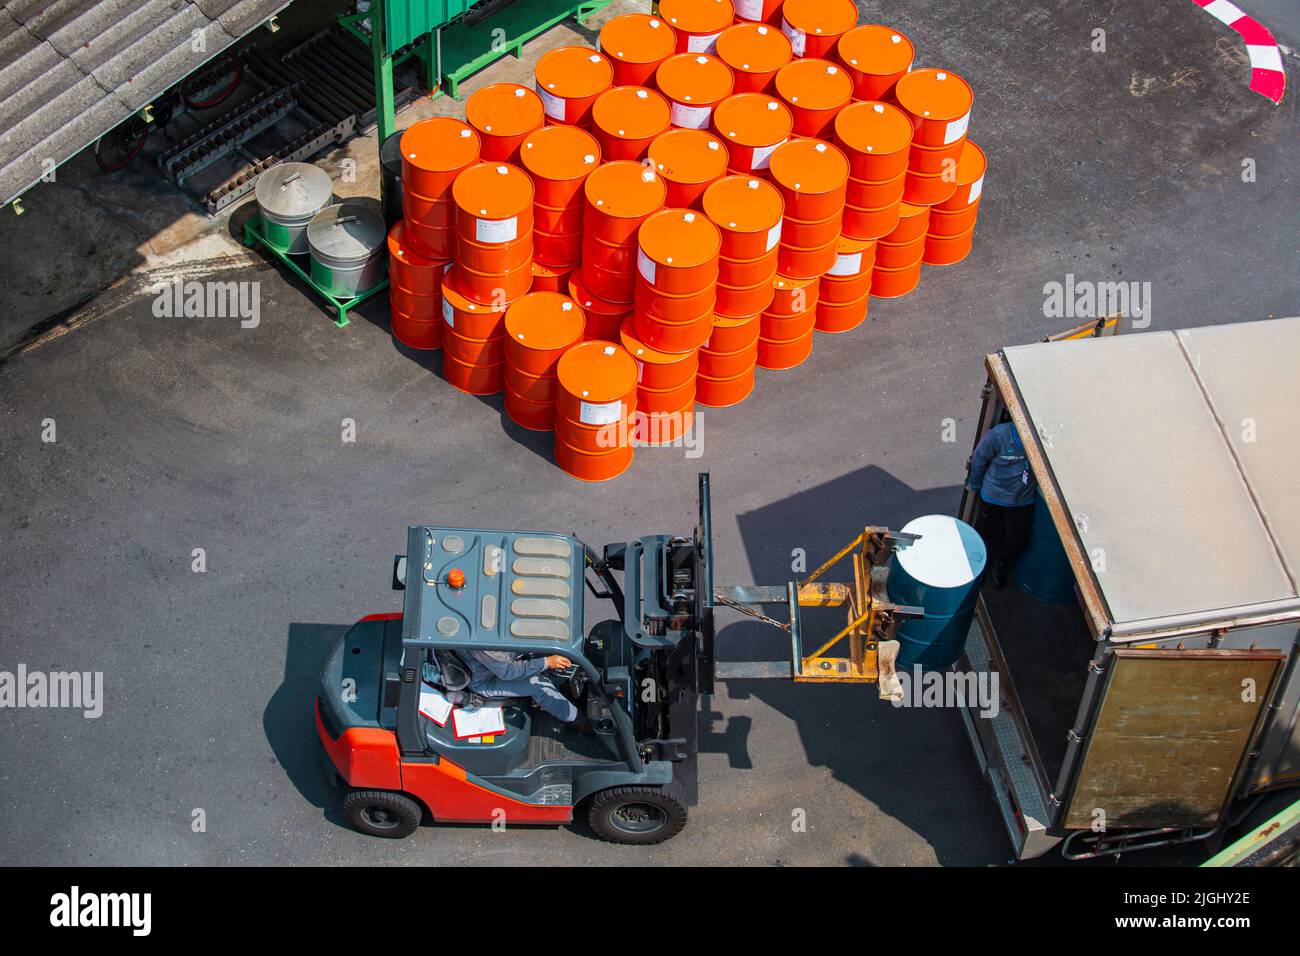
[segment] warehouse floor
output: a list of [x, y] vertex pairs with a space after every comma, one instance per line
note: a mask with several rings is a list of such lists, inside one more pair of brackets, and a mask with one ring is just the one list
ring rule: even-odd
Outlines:
[[[980, 402], [983, 353], [1057, 332], [1078, 320], [1044, 316], [1044, 284], [1066, 280], [1150, 282], [1153, 329], [1258, 319], [1300, 313], [1294, 248], [1296, 96], [1276, 107], [1249, 90], [1239, 41], [1187, 0], [1035, 8], [994, 0], [954, 13], [951, 3], [910, 3], [890, 20], [918, 43], [920, 65], [949, 65], [971, 81], [978, 95], [971, 134], [991, 159], [973, 255], [956, 267], [926, 270], [918, 291], [898, 301], [873, 301], [870, 323], [841, 337], [819, 337], [811, 361], [793, 371], [763, 374], [755, 396], [734, 410], [703, 410], [700, 455], [682, 448], [642, 449], [630, 473], [606, 486], [581, 486], [551, 465], [547, 439], [504, 423], [499, 399], [469, 399], [441, 381], [435, 356], [394, 345], [382, 300], [365, 305], [349, 327], [338, 330], [304, 288], [260, 259], [212, 276], [178, 253], [188, 277], [260, 282], [261, 321], [155, 318], [148, 282], [131, 281], [90, 301], [92, 320], [17, 355], [0, 367], [3, 547], [0, 551], [0, 669], [103, 671], [107, 700], [99, 720], [68, 710], [0, 713], [0, 863], [62, 864], [337, 863], [558, 863], [980, 865], [1005, 863], [1010, 849], [955, 712], [889, 708], [868, 688], [757, 683], [722, 686], [702, 727], [701, 800], [685, 837], [648, 851], [602, 845], [577, 829], [497, 833], [470, 827], [427, 827], [403, 842], [369, 840], [346, 828], [321, 773], [310, 705], [324, 649], [340, 628], [365, 613], [397, 609], [388, 574], [411, 521], [574, 531], [593, 545], [657, 532], [690, 534], [697, 471], [712, 472], [718, 583], [784, 582], [795, 548], [815, 564], [862, 528], [955, 508]], [[726, 617], [721, 640], [723, 657], [761, 660], [779, 654], [779, 640]], [[1278, 2], [1254, 10], [1288, 46], [1300, 39], [1300, 15]], [[526, 76], [545, 44], [483, 75], [482, 82]], [[1079, 400], [1105, 415], [1105, 382]], [[1196, 848], [1133, 862], [1191, 862]], [[1093, 28], [1106, 29], [1109, 53], [1089, 51]], [[193, 549], [205, 550], [206, 572], [192, 571]], [[355, 421], [356, 442], [341, 442], [345, 418]], [[1245, 159], [1254, 160], [1257, 182], [1241, 181]], [[1116, 475], [1116, 495], [1142, 475]], [[956, 421], [956, 441], [943, 441], [945, 419]], [[372, 161], [360, 177], [376, 192]], [[58, 441], [40, 440], [53, 418]]]

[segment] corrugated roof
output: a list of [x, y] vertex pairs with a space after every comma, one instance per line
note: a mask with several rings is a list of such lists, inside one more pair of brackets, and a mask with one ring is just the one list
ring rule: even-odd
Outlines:
[[1003, 350], [1064, 503], [1117, 628], [1138, 632], [1140, 623], [1187, 615], [1207, 616], [1257, 605], [1296, 605], [1300, 553], [1300, 455], [1300, 376], [1296, 376], [1296, 356], [1300, 354], [1300, 318], [1012, 347]]
[[0, 195], [6, 203], [40, 180], [52, 167], [61, 164], [283, 8], [290, 0], [41, 0], [2, 0], [0, 7]]

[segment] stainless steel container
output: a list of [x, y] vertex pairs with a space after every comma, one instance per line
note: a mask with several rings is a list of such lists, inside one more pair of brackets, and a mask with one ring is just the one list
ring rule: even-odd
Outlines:
[[387, 270], [386, 238], [387, 232], [383, 218], [372, 201], [345, 201], [320, 211], [308, 224], [306, 234], [311, 256], [311, 277], [325, 290], [340, 298], [351, 298], [366, 292], [383, 279]]
[[261, 219], [261, 233], [270, 245], [282, 252], [294, 255], [308, 253], [307, 230], [308, 223], [332, 202], [332, 184], [328, 173], [313, 164], [292, 162], [279, 164], [263, 172], [258, 178], [255, 193]]

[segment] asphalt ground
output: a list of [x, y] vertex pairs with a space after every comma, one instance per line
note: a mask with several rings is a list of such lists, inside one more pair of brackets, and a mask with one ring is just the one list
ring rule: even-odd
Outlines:
[[[918, 42], [919, 62], [957, 69], [978, 91], [971, 135], [991, 156], [974, 253], [959, 266], [926, 270], [918, 290], [899, 301], [873, 300], [870, 322], [846, 336], [819, 336], [812, 360], [792, 371], [762, 374], [757, 392], [739, 408], [702, 411], [702, 456], [673, 448], [640, 450], [629, 474], [604, 486], [580, 485], [551, 464], [548, 440], [507, 423], [499, 399], [470, 399], [441, 380], [436, 354], [409, 352], [389, 338], [385, 303], [371, 302], [339, 330], [302, 286], [268, 264], [211, 277], [260, 282], [262, 322], [248, 330], [233, 319], [155, 318], [149, 290], [110, 290], [94, 304], [99, 317], [0, 366], [0, 669], [103, 671], [106, 699], [100, 719], [65, 710], [0, 710], [0, 862], [28, 864], [740, 864], [987, 865], [1007, 862], [1010, 846], [954, 711], [891, 709], [869, 688], [768, 683], [722, 686], [702, 725], [701, 799], [684, 836], [649, 851], [599, 844], [581, 828], [505, 831], [427, 825], [406, 841], [374, 841], [349, 830], [321, 773], [310, 707], [322, 654], [338, 630], [365, 613], [399, 608], [388, 574], [409, 522], [573, 531], [595, 546], [648, 533], [690, 533], [698, 470], [712, 472], [718, 583], [783, 583], [795, 548], [815, 563], [869, 524], [900, 526], [915, 515], [954, 510], [980, 404], [984, 353], [1060, 331], [1074, 321], [1044, 316], [1044, 284], [1065, 279], [1150, 282], [1153, 330], [1260, 319], [1300, 313], [1296, 260], [1295, 95], [1277, 108], [1249, 90], [1239, 40], [1186, 0], [1083, 5], [998, 3], [863, 5], [870, 20], [886, 19]], [[722, 656], [762, 660], [779, 654], [778, 636], [725, 617]], [[1290, 47], [1300, 35], [1300, 13], [1278, 5], [1268, 26]], [[1078, 399], [1105, 414], [1105, 381]], [[1149, 862], [1191, 862], [1194, 850], [1145, 859]], [[1107, 53], [1091, 52], [1093, 29], [1106, 30]], [[205, 550], [206, 572], [192, 571], [193, 549]], [[345, 418], [355, 421], [356, 442], [341, 441]], [[943, 441], [945, 419], [956, 421], [957, 441]], [[1242, 182], [1243, 161], [1254, 160], [1255, 182]], [[41, 441], [52, 418], [58, 440]]]

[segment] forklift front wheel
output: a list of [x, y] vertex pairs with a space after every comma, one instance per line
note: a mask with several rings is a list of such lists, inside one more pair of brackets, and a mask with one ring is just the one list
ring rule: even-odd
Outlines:
[[616, 787], [597, 793], [592, 799], [588, 816], [589, 823], [595, 833], [603, 839], [614, 843], [638, 845], [651, 845], [661, 843], [673, 837], [683, 829], [687, 820], [687, 809], [661, 790], [651, 787]]
[[400, 838], [408, 836], [416, 830], [422, 818], [422, 809], [417, 802], [399, 793], [388, 791], [364, 790], [353, 790], [346, 796], [344, 803], [344, 811], [350, 823], [358, 830], [369, 835], [387, 838]]

